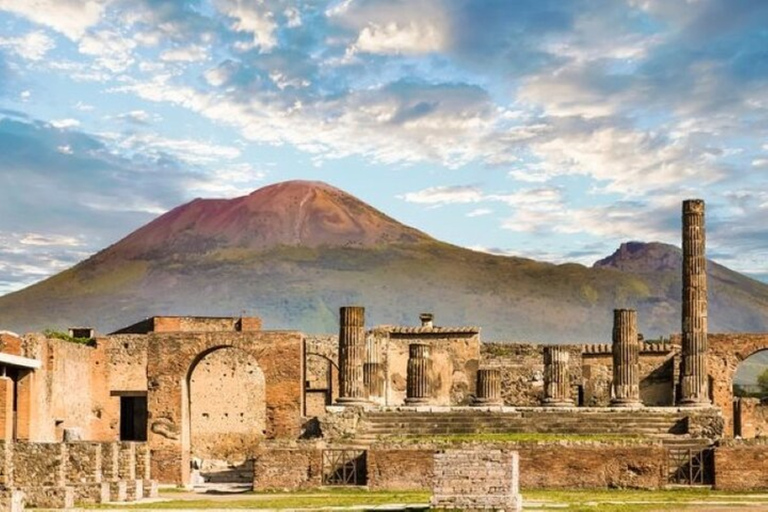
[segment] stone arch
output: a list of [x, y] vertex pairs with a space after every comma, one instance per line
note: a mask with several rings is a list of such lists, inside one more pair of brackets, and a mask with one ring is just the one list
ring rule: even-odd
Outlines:
[[211, 353], [226, 347], [236, 348], [251, 356], [263, 373], [266, 408], [264, 438], [297, 438], [300, 432], [303, 406], [304, 350], [303, 334], [293, 331], [261, 331], [257, 332], [175, 332], [156, 334], [149, 339], [147, 371], [148, 387], [148, 442], [152, 451], [152, 476], [163, 483], [188, 484], [190, 480], [190, 457], [191, 439], [189, 425], [190, 405], [189, 400], [190, 372]]
[[768, 334], [759, 333], [759, 334], [731, 333], [727, 334], [708, 334], [708, 371], [711, 378], [713, 404], [721, 409], [725, 423], [724, 434], [728, 436], [734, 436], [734, 402], [733, 383], [736, 372], [740, 363], [758, 352], [768, 350]]
[[325, 406], [333, 403], [338, 396], [339, 378], [339, 370], [337, 362], [331, 353], [322, 353], [318, 352], [306, 352], [305, 401], [305, 416], [323, 416]]
[[190, 456], [204, 461], [206, 469], [222, 466], [241, 464], [253, 455], [260, 441], [266, 435], [266, 409], [264, 373], [253, 355], [242, 349], [231, 346], [217, 346], [200, 353], [191, 364], [186, 377], [187, 418], [189, 433], [187, 437]]

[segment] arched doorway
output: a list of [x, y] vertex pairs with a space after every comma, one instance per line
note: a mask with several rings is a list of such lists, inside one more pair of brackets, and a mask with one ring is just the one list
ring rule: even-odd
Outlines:
[[265, 432], [267, 422], [264, 375], [255, 358], [246, 352], [235, 347], [218, 347], [202, 354], [191, 367], [188, 377], [189, 415], [189, 450], [193, 471], [197, 470], [205, 482], [252, 482], [252, 471], [248, 464]]
[[768, 350], [761, 350], [754, 353], [739, 363], [735, 371], [733, 379], [734, 413], [734, 435], [746, 438], [751, 438], [768, 436]]

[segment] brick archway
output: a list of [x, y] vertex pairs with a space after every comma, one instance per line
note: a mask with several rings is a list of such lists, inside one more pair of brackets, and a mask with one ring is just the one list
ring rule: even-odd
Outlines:
[[189, 376], [192, 369], [207, 355], [223, 348], [232, 347], [242, 351], [255, 361], [263, 372], [266, 404], [265, 434], [267, 438], [298, 437], [303, 407], [303, 383], [304, 371], [303, 336], [297, 332], [265, 332], [258, 332], [197, 333], [183, 332], [154, 334], [149, 337], [147, 374], [148, 380], [148, 440], [152, 453], [152, 476], [164, 483], [186, 484], [189, 480], [190, 467], [189, 396]]
[[712, 384], [713, 404], [721, 409], [725, 422], [725, 435], [732, 437], [734, 432], [733, 409], [733, 380], [739, 364], [755, 353], [768, 349], [768, 333], [735, 333], [731, 334], [708, 334], [708, 369]]

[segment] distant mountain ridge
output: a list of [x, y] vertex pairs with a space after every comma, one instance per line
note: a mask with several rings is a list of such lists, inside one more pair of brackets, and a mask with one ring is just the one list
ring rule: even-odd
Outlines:
[[[337, 188], [320, 182], [291, 181], [265, 187], [243, 197], [226, 200], [196, 199], [163, 215], [78, 265], [35, 285], [0, 298], [0, 329], [23, 331], [88, 324], [106, 333], [152, 315], [238, 315], [245, 312], [263, 317], [265, 328], [287, 328], [319, 333], [336, 331], [338, 306], [353, 304], [366, 305], [368, 324], [416, 324], [420, 312], [435, 312], [437, 325], [480, 325], [485, 340], [560, 342], [610, 342], [612, 308], [627, 307], [638, 309], [640, 329], [648, 339], [680, 331], [681, 257], [679, 248], [659, 243], [629, 242], [591, 268], [572, 263], [559, 265], [477, 252], [441, 242], [388, 216]], [[768, 286], [710, 262], [710, 331], [768, 331]]]

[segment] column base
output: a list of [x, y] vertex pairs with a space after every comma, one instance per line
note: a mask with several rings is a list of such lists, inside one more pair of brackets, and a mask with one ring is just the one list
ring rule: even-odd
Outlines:
[[694, 408], [694, 407], [703, 408], [712, 407], [712, 403], [708, 400], [685, 399], [677, 403], [677, 407]]
[[431, 398], [422, 397], [420, 398], [405, 398], [404, 402], [405, 404], [410, 406], [411, 405], [415, 406], [422, 405], [430, 405], [431, 403]]
[[340, 397], [335, 400], [336, 405], [343, 406], [362, 406], [369, 405], [369, 401], [364, 398], [348, 397]]
[[637, 400], [623, 399], [615, 399], [610, 401], [610, 407], [619, 408], [641, 408], [645, 406], [641, 401]]
[[495, 406], [503, 406], [503, 400], [499, 398], [495, 399], [475, 398], [470, 405], [474, 407]]
[[544, 399], [541, 403], [542, 406], [547, 407], [575, 407], [573, 400], [555, 399]]

